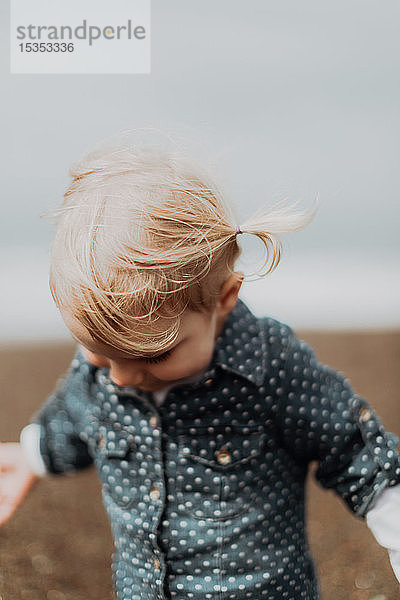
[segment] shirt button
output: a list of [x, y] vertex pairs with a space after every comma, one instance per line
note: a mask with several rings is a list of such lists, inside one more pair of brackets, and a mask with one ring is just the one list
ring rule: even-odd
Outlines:
[[223, 465], [227, 465], [227, 464], [231, 463], [232, 459], [231, 453], [229, 451], [226, 447], [221, 447], [216, 453], [216, 457], [218, 462]]
[[150, 498], [153, 500], [157, 500], [159, 499], [161, 494], [159, 488], [155, 485], [154, 484], [150, 491]]
[[371, 412], [367, 407], [366, 409], [365, 407], [360, 410], [360, 418], [362, 422], [366, 422], [370, 420], [371, 416]]
[[150, 424], [152, 427], [156, 427], [157, 425], [157, 417], [154, 415], [153, 414], [150, 418]]
[[155, 555], [153, 558], [154, 567], [157, 569], [160, 569], [161, 567], [161, 565], [159, 560]]

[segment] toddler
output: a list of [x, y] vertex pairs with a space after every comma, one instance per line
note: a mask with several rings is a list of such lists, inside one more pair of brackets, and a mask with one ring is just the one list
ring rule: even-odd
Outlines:
[[143, 149], [118, 147], [90, 154], [73, 170], [73, 181], [56, 216], [56, 233], [52, 251], [50, 285], [55, 302], [79, 347], [66, 376], [21, 435], [21, 443], [0, 445], [0, 523], [8, 518], [38, 475], [67, 473], [94, 464], [101, 479], [103, 498], [114, 536], [113, 575], [117, 600], [298, 600], [317, 600], [318, 588], [306, 539], [304, 516], [304, 485], [310, 461], [318, 460], [317, 479], [325, 488], [334, 488], [357, 515], [366, 518], [378, 541], [389, 549], [394, 571], [400, 579], [400, 485], [400, 468], [396, 436], [385, 431], [369, 405], [353, 392], [346, 378], [318, 362], [309, 346], [297, 339], [290, 327], [270, 318], [256, 318], [238, 297], [244, 274], [234, 270], [240, 233], [253, 234], [263, 242], [266, 254], [265, 272], [271, 271], [279, 262], [280, 246], [276, 235], [303, 227], [310, 217], [290, 208], [278, 207], [263, 211], [237, 226], [212, 182], [180, 156]]

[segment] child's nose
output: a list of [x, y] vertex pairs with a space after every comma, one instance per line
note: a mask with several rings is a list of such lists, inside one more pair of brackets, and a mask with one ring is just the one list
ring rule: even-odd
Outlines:
[[110, 361], [110, 369], [109, 374], [112, 381], [116, 384], [120, 386], [135, 386], [140, 385], [143, 381], [144, 376], [142, 370], [138, 366], [134, 364], [129, 362], [124, 364], [120, 364]]

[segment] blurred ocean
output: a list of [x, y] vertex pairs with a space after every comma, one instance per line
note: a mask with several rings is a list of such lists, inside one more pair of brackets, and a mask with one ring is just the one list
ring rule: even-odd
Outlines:
[[[269, 315], [299, 329], [377, 329], [400, 328], [400, 283], [398, 261], [389, 255], [386, 259], [356, 255], [318, 254], [309, 253], [294, 256], [289, 252], [283, 258], [276, 271], [263, 279], [245, 281], [242, 288], [241, 297], [258, 316]], [[48, 286], [48, 254], [42, 247], [2, 248], [0, 259], [0, 268], [2, 279], [2, 307], [0, 315], [0, 343], [28, 341], [44, 341], [68, 339], [69, 334], [51, 298]], [[246, 259], [246, 264], [238, 264], [248, 273], [250, 260]]]

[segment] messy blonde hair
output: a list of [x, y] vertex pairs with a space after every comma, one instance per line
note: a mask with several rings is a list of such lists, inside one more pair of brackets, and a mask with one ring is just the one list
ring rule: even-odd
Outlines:
[[117, 147], [110, 150], [97, 151], [88, 155], [71, 169], [72, 182], [60, 209], [55, 212], [56, 230], [51, 257], [50, 286], [53, 297], [58, 307], [67, 311], [89, 332], [93, 339], [136, 355], [162, 351], [176, 339], [182, 313], [187, 309], [195, 311], [210, 311], [215, 305], [222, 284], [232, 271], [234, 264], [240, 253], [237, 237], [240, 233], [253, 233], [263, 242], [265, 250], [265, 273], [271, 272], [278, 264], [280, 257], [280, 243], [276, 234], [297, 230], [311, 220], [309, 215], [281, 205], [259, 211], [238, 227], [215, 185], [199, 169], [177, 154], [133, 147]]

